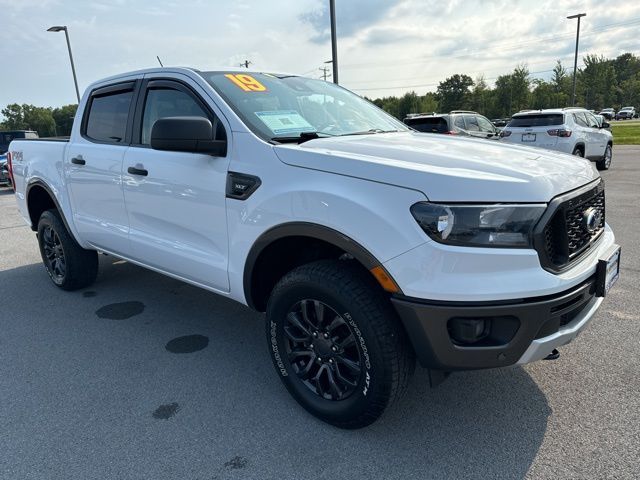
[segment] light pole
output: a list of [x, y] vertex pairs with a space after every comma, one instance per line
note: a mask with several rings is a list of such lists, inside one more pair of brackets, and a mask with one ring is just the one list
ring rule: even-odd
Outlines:
[[330, 9], [331, 31], [332, 53], [333, 80], [334, 83], [338, 84], [338, 69], [337, 46], [336, 24], [335, 11], [335, 0], [330, 0]]
[[78, 103], [80, 103], [80, 98], [75, 68], [73, 59], [72, 54], [68, 32], [67, 27], [65, 26], [53, 26], [47, 29], [48, 32], [57, 32], [64, 31], [68, 48], [68, 51], [72, 70], [75, 87]]
[[576, 90], [576, 77], [577, 69], [578, 47], [579, 43], [580, 21], [581, 17], [586, 16], [586, 13], [581, 13], [573, 15], [567, 17], [567, 19], [573, 19], [577, 18], [577, 26], [576, 43], [574, 63], [573, 79], [572, 100], [572, 106], [575, 106]]

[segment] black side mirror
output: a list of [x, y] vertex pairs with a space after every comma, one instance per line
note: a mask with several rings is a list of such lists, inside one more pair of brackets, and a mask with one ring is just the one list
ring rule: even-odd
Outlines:
[[604, 121], [603, 122], [600, 127], [601, 128], [610, 128], [610, 124], [608, 122]]
[[191, 117], [168, 117], [157, 120], [152, 126], [150, 144], [153, 149], [159, 150], [209, 154], [215, 156], [226, 156], [227, 144], [226, 140], [213, 140], [213, 127], [211, 121], [204, 117], [189, 116]]

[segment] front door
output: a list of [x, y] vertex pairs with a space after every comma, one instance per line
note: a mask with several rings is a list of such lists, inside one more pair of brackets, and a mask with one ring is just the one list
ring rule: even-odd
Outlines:
[[203, 101], [197, 85], [190, 85], [174, 80], [152, 78], [144, 82], [136, 112], [132, 144], [125, 154], [123, 165], [124, 193], [130, 226], [131, 258], [149, 266], [216, 290], [229, 291], [229, 282], [227, 273], [228, 245], [225, 197], [228, 157], [216, 157], [206, 154], [152, 150], [149, 145], [152, 126], [160, 118], [182, 116], [197, 116], [209, 118], [214, 126], [217, 141], [226, 138], [225, 129], [209, 106]]

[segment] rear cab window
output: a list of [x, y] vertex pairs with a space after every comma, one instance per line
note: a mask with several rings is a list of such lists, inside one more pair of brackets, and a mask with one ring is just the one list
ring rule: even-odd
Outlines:
[[563, 125], [564, 123], [564, 114], [529, 114], [527, 115], [517, 115], [512, 118], [507, 125], [507, 127], [523, 128], [532, 127], [541, 127]]
[[435, 133], [445, 133], [449, 130], [448, 125], [445, 119], [441, 117], [430, 117], [426, 118], [414, 118], [406, 119], [405, 123], [409, 126], [420, 132]]
[[134, 81], [124, 84], [101, 88], [92, 92], [85, 115], [82, 128], [82, 135], [92, 141], [104, 143], [125, 144], [127, 128], [134, 91]]

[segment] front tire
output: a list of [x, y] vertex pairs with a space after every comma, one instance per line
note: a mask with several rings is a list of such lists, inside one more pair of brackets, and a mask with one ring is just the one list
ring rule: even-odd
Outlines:
[[415, 366], [415, 358], [395, 311], [370, 274], [350, 261], [323, 260], [298, 267], [281, 279], [272, 292], [267, 307], [267, 337], [270, 351], [275, 368], [287, 389], [303, 408], [322, 420], [339, 427], [353, 429], [371, 424], [404, 393]]
[[605, 153], [602, 160], [596, 162], [596, 166], [598, 170], [607, 170], [610, 168], [612, 160], [612, 149], [611, 145], [607, 145], [606, 150], [605, 148]]
[[38, 239], [41, 255], [46, 271], [55, 285], [64, 290], [72, 291], [87, 287], [95, 281], [98, 271], [98, 257], [96, 251], [83, 249], [68, 232], [57, 210], [48, 210], [42, 213], [38, 223]]

